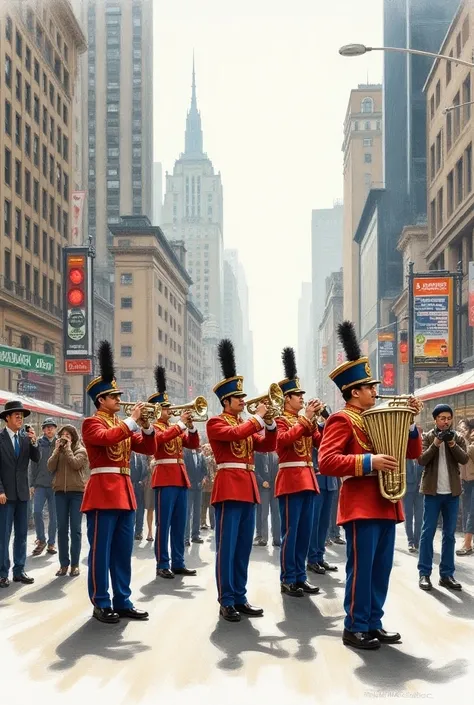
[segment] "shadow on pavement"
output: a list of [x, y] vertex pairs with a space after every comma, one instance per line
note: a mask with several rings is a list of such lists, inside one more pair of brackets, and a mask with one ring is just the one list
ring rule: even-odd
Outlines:
[[243, 668], [244, 662], [242, 655], [246, 652], [253, 652], [267, 654], [276, 658], [280, 659], [289, 657], [289, 653], [281, 647], [281, 643], [288, 638], [284, 636], [264, 636], [256, 629], [248, 618], [244, 617], [240, 623], [230, 623], [220, 618], [210, 637], [210, 642], [225, 655], [217, 664], [217, 668], [227, 671], [233, 671]]
[[92, 618], [57, 646], [56, 653], [58, 660], [49, 665], [49, 669], [53, 671], [63, 671], [74, 667], [83, 657], [94, 655], [103, 658], [118, 661], [125, 661], [131, 659], [137, 654], [152, 648], [139, 641], [124, 641], [123, 634], [128, 622], [124, 620], [112, 625], [101, 623]]
[[427, 593], [428, 596], [432, 596], [446, 607], [451, 615], [459, 618], [473, 620], [474, 618], [474, 597], [464, 591], [449, 592], [442, 588], [434, 589]]
[[31, 603], [56, 600], [66, 596], [66, 592], [64, 589], [71, 583], [72, 579], [68, 576], [60, 578], [55, 577], [53, 572], [53, 576], [50, 582], [35, 590], [31, 590], [20, 598], [20, 601]]
[[196, 599], [196, 593], [205, 591], [204, 587], [188, 582], [194, 579], [192, 576], [186, 577], [177, 576], [173, 579], [165, 579], [158, 577], [141, 587], [140, 592], [145, 596], [139, 600], [142, 602], [151, 602], [156, 596], [163, 595], [171, 596], [183, 599]]

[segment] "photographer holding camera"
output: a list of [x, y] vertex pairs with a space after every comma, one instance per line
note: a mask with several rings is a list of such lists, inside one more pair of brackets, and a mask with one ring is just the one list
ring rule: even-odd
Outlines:
[[432, 590], [431, 577], [433, 558], [433, 543], [440, 512], [442, 517], [442, 541], [439, 585], [454, 590], [462, 589], [461, 584], [454, 579], [454, 570], [455, 534], [461, 490], [461, 482], [459, 465], [467, 463], [468, 457], [465, 439], [452, 429], [453, 411], [448, 404], [438, 404], [432, 412], [436, 427], [423, 435], [423, 451], [418, 460], [419, 464], [424, 467], [420, 491], [424, 496], [424, 507], [418, 563], [419, 576], [419, 587], [423, 590]]

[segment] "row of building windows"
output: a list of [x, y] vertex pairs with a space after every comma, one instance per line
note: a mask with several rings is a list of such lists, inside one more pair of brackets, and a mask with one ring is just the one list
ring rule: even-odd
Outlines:
[[[461, 31], [457, 34], [455, 42], [455, 49], [456, 53], [454, 53], [454, 49], [449, 52], [449, 57], [453, 58], [455, 55], [457, 59], [460, 57], [463, 49], [469, 38], [470, 31], [469, 24], [469, 16], [466, 16]], [[439, 79], [436, 84], [434, 91], [430, 98], [430, 119], [432, 120], [436, 114], [436, 110], [440, 107], [442, 90], [441, 87], [441, 79]], [[448, 86], [451, 81], [452, 77], [453, 62], [449, 61], [446, 61], [445, 73], [445, 85]]]
[[[431, 200], [430, 207], [430, 235], [433, 240], [446, 223], [445, 216], [445, 206], [446, 208], [446, 218], [449, 219], [452, 215], [457, 207], [461, 205], [465, 199], [473, 191], [473, 175], [472, 142], [465, 150], [463, 155], [456, 163], [455, 167], [448, 173], [445, 186], [440, 188], [437, 193], [436, 197]], [[446, 192], [446, 205], [443, 197]]]
[[[28, 301], [39, 305], [41, 300], [44, 308], [48, 307], [53, 312], [58, 313], [62, 307], [62, 293], [61, 284], [56, 283], [45, 274], [41, 275], [39, 270], [31, 266], [31, 264], [23, 261], [21, 257], [17, 256], [15, 258], [13, 272], [13, 258], [10, 250], [4, 249], [4, 287], [14, 293], [23, 297]], [[42, 292], [40, 295], [40, 277], [42, 284]]]
[[[29, 216], [22, 216], [22, 212], [19, 208], [15, 208], [13, 213], [11, 201], [4, 199], [4, 236], [10, 238], [14, 233], [14, 238], [16, 242], [24, 246], [28, 250], [32, 249], [33, 253], [39, 256], [39, 224], [33, 222]], [[68, 214], [62, 211], [62, 225], [64, 232], [67, 232], [68, 226]], [[45, 248], [44, 244], [48, 237], [47, 231], [43, 230], [43, 258], [46, 262]], [[63, 258], [59, 255], [62, 251], [60, 243], [57, 246], [58, 262], [57, 269], [60, 270], [60, 263]], [[60, 232], [61, 223], [59, 221], [61, 213], [58, 209], [58, 231]], [[50, 242], [55, 242], [54, 238], [50, 236]], [[54, 266], [54, 258], [49, 259], [53, 259], [50, 266]]]

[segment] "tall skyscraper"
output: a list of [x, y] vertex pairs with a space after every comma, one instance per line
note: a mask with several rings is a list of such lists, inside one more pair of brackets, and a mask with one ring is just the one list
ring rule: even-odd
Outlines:
[[113, 267], [108, 249], [114, 240], [108, 225], [119, 224], [121, 215], [144, 215], [152, 220], [153, 108], [153, 0], [81, 0], [86, 9], [88, 42], [87, 67], [88, 75], [87, 117], [84, 127], [87, 131], [88, 151], [87, 221], [88, 231], [96, 250], [94, 286], [96, 341], [103, 337], [112, 338], [113, 317], [110, 308], [114, 301], [113, 282]]
[[344, 317], [355, 322], [358, 318], [359, 296], [359, 276], [358, 271], [359, 249], [353, 238], [359, 222], [369, 190], [374, 187], [380, 188], [383, 184], [382, 101], [382, 86], [362, 84], [351, 91], [344, 124], [343, 163], [344, 191], [343, 196], [344, 212], [343, 258], [344, 298]]
[[223, 284], [223, 191], [220, 173], [216, 174], [212, 163], [203, 149], [203, 134], [200, 114], [197, 105], [195, 70], [193, 61], [191, 105], [187, 115], [185, 137], [185, 149], [174, 165], [173, 174], [166, 173], [166, 190], [162, 218], [162, 228], [169, 240], [179, 240], [184, 242], [187, 252], [187, 268], [193, 281], [191, 292], [193, 301], [202, 312], [205, 320], [210, 320], [219, 332], [222, 328]]

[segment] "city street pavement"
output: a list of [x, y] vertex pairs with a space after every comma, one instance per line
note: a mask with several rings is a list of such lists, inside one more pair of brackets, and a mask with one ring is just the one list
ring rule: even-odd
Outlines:
[[[252, 705], [367, 702], [371, 698], [383, 703], [405, 698], [427, 700], [431, 703], [472, 702], [474, 675], [474, 556], [458, 559], [456, 576], [465, 588], [457, 595], [437, 586], [437, 568], [433, 574], [433, 593], [423, 593], [417, 586], [416, 556], [407, 553], [403, 525], [400, 528], [384, 627], [402, 632], [403, 643], [373, 652], [354, 651], [344, 646], [341, 640], [345, 546], [330, 547], [326, 557], [339, 565], [339, 572], [310, 578], [322, 588], [320, 596], [295, 598], [281, 596], [279, 589], [278, 549], [254, 547], [250, 569], [249, 602], [265, 608], [265, 617], [232, 624], [219, 619], [214, 578], [212, 534], [203, 532], [205, 543], [188, 548], [187, 566], [198, 570], [197, 578], [156, 579], [152, 545], [145, 541], [135, 547], [132, 597], [137, 607], [150, 611], [150, 620], [143, 623], [122, 621], [116, 625], [104, 625], [91, 618], [91, 607], [87, 597], [85, 559], [79, 578], [56, 578], [57, 556], [28, 557], [27, 572], [35, 578], [34, 586], [14, 584], [0, 593], [1, 663], [0, 685], [4, 701], [12, 705], [28, 702], [82, 704], [110, 703], [151, 704], [216, 703]], [[33, 534], [29, 537], [29, 554], [33, 547]]]

